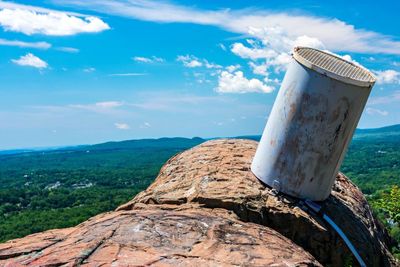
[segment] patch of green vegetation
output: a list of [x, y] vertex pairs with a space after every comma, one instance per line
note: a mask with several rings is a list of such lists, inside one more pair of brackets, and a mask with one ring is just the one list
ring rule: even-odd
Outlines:
[[173, 155], [205, 141], [199, 138], [190, 139], [180, 138], [117, 142], [113, 142], [91, 146], [84, 146], [71, 149], [14, 154], [0, 155], [0, 242], [49, 229], [71, 227], [99, 213], [113, 210], [120, 205], [126, 202], [149, 185], [157, 175], [161, 166]]
[[[373, 209], [375, 214], [386, 227], [393, 238], [400, 244], [400, 192], [399, 188], [400, 184], [400, 127], [398, 125], [390, 127], [383, 128], [382, 132], [377, 130], [379, 129], [359, 131], [353, 139], [342, 166], [341, 171], [347, 175], [350, 179], [358, 185], [366, 196]], [[397, 245], [392, 248], [393, 254], [400, 259], [400, 249]]]

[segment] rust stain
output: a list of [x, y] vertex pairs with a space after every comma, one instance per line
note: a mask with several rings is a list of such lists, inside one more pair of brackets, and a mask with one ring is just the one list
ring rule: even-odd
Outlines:
[[271, 147], [272, 146], [275, 146], [276, 144], [276, 140], [274, 139], [273, 138], [270, 142]]
[[296, 105], [295, 103], [291, 103], [290, 106], [288, 119], [291, 121], [295, 115], [296, 111]]

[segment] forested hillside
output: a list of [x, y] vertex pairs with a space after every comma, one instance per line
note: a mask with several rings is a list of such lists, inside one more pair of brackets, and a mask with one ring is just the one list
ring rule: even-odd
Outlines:
[[20, 153], [0, 156], [0, 242], [13, 238], [24, 236], [31, 233], [43, 231], [47, 229], [73, 226], [96, 214], [114, 209], [119, 205], [128, 201], [136, 194], [146, 188], [154, 179], [163, 163], [172, 156], [181, 151], [194, 146], [205, 140], [198, 138], [191, 139], [179, 138], [165, 138], [154, 140], [139, 140], [119, 142], [111, 142], [97, 145], [38, 152]]

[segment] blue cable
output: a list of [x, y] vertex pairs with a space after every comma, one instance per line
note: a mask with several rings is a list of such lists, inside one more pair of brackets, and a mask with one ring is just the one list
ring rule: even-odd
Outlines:
[[318, 214], [322, 214], [322, 218], [329, 224], [330, 224], [332, 228], [336, 231], [346, 244], [347, 246], [350, 250], [357, 260], [361, 267], [366, 267], [365, 263], [351, 242], [337, 224], [328, 216], [324, 213], [321, 213], [321, 206], [314, 202], [310, 200], [305, 200], [305, 204], [312, 210]]

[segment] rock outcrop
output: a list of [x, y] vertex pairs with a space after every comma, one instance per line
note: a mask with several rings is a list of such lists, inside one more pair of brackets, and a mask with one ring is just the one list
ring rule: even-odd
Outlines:
[[[207, 142], [173, 157], [163, 167], [154, 183], [131, 201], [119, 207], [116, 211], [98, 215], [75, 227], [44, 232], [0, 244], [0, 266], [86, 266], [284, 266], [342, 266], [356, 262], [340, 237], [316, 214], [305, 211], [301, 201], [281, 194], [276, 194], [257, 180], [249, 169], [257, 145], [255, 141], [222, 139]], [[374, 218], [367, 202], [360, 190], [343, 175], [339, 174], [331, 195], [322, 205], [324, 210], [343, 230], [369, 266], [395, 266], [396, 262], [387, 249], [388, 236], [384, 229]]]

